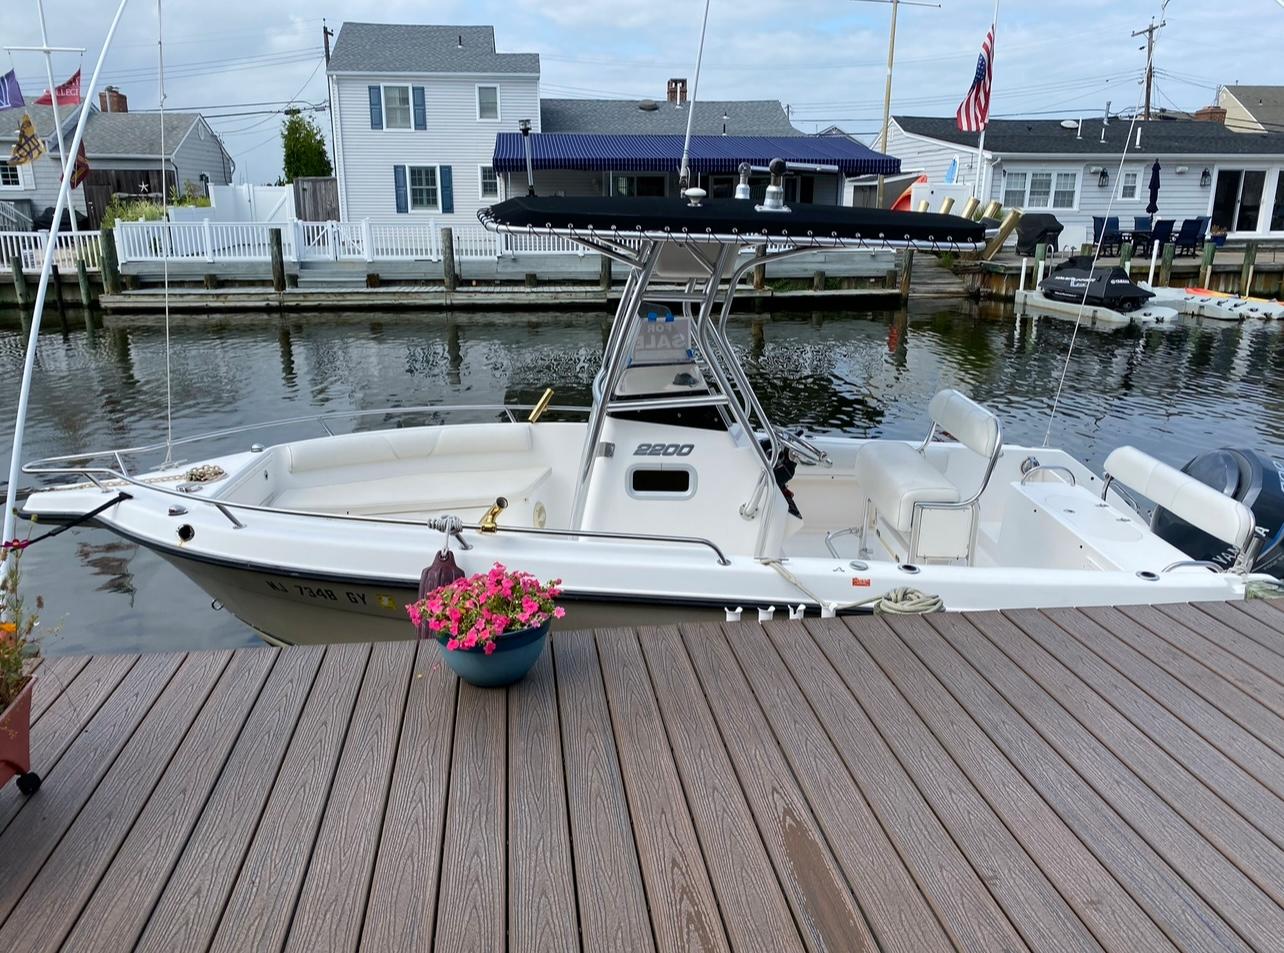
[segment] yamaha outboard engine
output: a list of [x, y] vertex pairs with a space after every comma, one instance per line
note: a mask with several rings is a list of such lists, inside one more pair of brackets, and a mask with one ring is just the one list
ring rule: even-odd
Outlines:
[[[1182, 471], [1224, 494], [1240, 501], [1252, 510], [1258, 527], [1266, 532], [1265, 541], [1252, 569], [1284, 579], [1284, 546], [1280, 543], [1284, 532], [1284, 463], [1250, 450], [1225, 448], [1200, 455], [1186, 465]], [[1234, 560], [1235, 553], [1222, 542], [1194, 527], [1162, 508], [1156, 508], [1152, 520], [1152, 529], [1160, 537], [1195, 560], [1208, 560], [1228, 568]]]

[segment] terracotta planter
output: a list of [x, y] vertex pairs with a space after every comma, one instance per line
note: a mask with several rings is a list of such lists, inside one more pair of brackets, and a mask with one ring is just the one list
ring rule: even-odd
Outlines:
[[4, 786], [12, 776], [18, 775], [17, 785], [23, 794], [30, 795], [39, 788], [41, 781], [38, 775], [30, 771], [30, 719], [31, 697], [34, 679], [29, 679], [17, 697], [0, 716], [0, 787]]
[[525, 676], [537, 661], [547, 640], [550, 622], [546, 620], [541, 625], [502, 635], [495, 641], [496, 651], [487, 656], [482, 648], [448, 650], [442, 637], [437, 639], [441, 656], [448, 666], [462, 679], [470, 684], [481, 687], [501, 687], [513, 684]]

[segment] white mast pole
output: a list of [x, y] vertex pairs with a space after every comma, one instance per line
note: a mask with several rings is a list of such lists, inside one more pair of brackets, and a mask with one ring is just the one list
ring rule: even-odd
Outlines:
[[[61, 216], [68, 204], [70, 193], [70, 176], [63, 175], [54, 211], [54, 219], [46, 239], [41, 273], [31, 322], [15, 421], [4, 513], [2, 541], [7, 543], [14, 539], [16, 500], [21, 469], [21, 460], [35, 359], [42, 319]], [[107, 32], [91, 77], [89, 89], [95, 88], [108, 50], [128, 1], [121, 0]], [[70, 147], [73, 153], [77, 151], [82, 141], [89, 110], [82, 107]], [[8, 562], [9, 550], [5, 549], [4, 563]]]
[[[977, 151], [976, 173], [974, 179], [973, 196], [980, 199], [981, 186], [983, 177], [985, 129], [980, 132]], [[999, 7], [999, 0], [995, 0], [992, 22], [993, 40], [990, 58], [990, 68], [993, 72], [995, 62], [997, 43], [997, 23]], [[993, 85], [991, 80], [991, 102]], [[988, 107], [987, 109], [987, 126], [988, 124]]]
[[[42, 0], [36, 0], [48, 85], [51, 96], [51, 102], [63, 175], [65, 180], [68, 176], [68, 171], [72, 164], [71, 158], [66, 152], [58, 104], [58, 97], [52, 69], [52, 53], [48, 46], [45, 13]], [[71, 231], [74, 235], [78, 230], [74, 206], [70, 214]], [[85, 108], [82, 97], [82, 110]]]
[[705, 4], [694, 76], [691, 95], [687, 104], [688, 112], [682, 157], [680, 167], [680, 188], [684, 190], [688, 187], [690, 179], [689, 156], [692, 131], [692, 124], [699, 83], [704, 43], [710, 4], [710, 0], [706, 0]]

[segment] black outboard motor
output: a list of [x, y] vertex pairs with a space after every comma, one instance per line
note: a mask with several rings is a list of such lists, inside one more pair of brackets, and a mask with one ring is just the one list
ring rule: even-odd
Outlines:
[[[1183, 468], [1183, 472], [1243, 503], [1253, 511], [1257, 527], [1266, 531], [1265, 541], [1252, 569], [1284, 579], [1284, 546], [1280, 543], [1284, 534], [1284, 463], [1250, 450], [1224, 448], [1197, 456]], [[1156, 508], [1152, 520], [1152, 529], [1160, 537], [1195, 560], [1208, 560], [1229, 568], [1236, 555], [1232, 548], [1161, 508]]]
[[1144, 306], [1154, 294], [1132, 282], [1125, 270], [1117, 266], [1092, 266], [1092, 256], [1073, 256], [1052, 270], [1039, 286], [1039, 290], [1049, 298], [1129, 312]]

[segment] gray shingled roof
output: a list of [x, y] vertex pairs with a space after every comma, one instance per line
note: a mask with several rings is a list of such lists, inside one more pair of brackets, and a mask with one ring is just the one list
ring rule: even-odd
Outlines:
[[[95, 109], [90, 114], [84, 136], [85, 151], [89, 157], [136, 156], [159, 156], [161, 152], [161, 124], [159, 114], [150, 112], [120, 113], [103, 113]], [[11, 142], [16, 139], [16, 134], [23, 112], [30, 113], [38, 133], [48, 141], [52, 150], [57, 149], [52, 106], [27, 106], [0, 111], [0, 140]], [[165, 116], [165, 150], [171, 154], [200, 117], [200, 113], [182, 112], [168, 112]], [[65, 136], [71, 136], [79, 109], [60, 109]]]
[[[1176, 119], [1159, 119], [1135, 124], [1129, 152], [1140, 156], [1169, 155], [1284, 155], [1284, 134], [1248, 134], [1235, 132], [1216, 122]], [[1119, 155], [1131, 128], [1128, 119], [1114, 118], [1106, 128], [1103, 144], [1101, 118], [1084, 119], [1082, 138], [1076, 138], [1076, 130], [1062, 128], [1059, 120], [991, 120], [986, 131], [985, 147], [988, 151], [1005, 154], [1050, 154]], [[977, 135], [958, 131], [953, 117], [921, 117], [895, 116], [895, 122], [906, 132], [976, 149]], [[1136, 144], [1136, 132], [1140, 129], [1140, 146]]]
[[345, 22], [341, 27], [333, 48], [327, 72], [415, 73], [420, 72], [497, 73], [539, 73], [539, 54], [496, 52], [493, 26], [406, 25]]
[[1225, 91], [1235, 97], [1268, 132], [1284, 132], [1284, 86], [1243, 85], [1225, 86]]
[[[546, 133], [660, 134], [683, 134], [686, 128], [688, 108], [678, 108], [664, 100], [658, 101], [654, 111], [640, 109], [638, 100], [592, 99], [541, 99], [541, 132]], [[694, 104], [693, 135], [721, 135], [725, 131], [728, 136], [795, 136], [804, 134], [791, 125], [781, 103], [775, 100], [751, 101], [701, 101]]]

